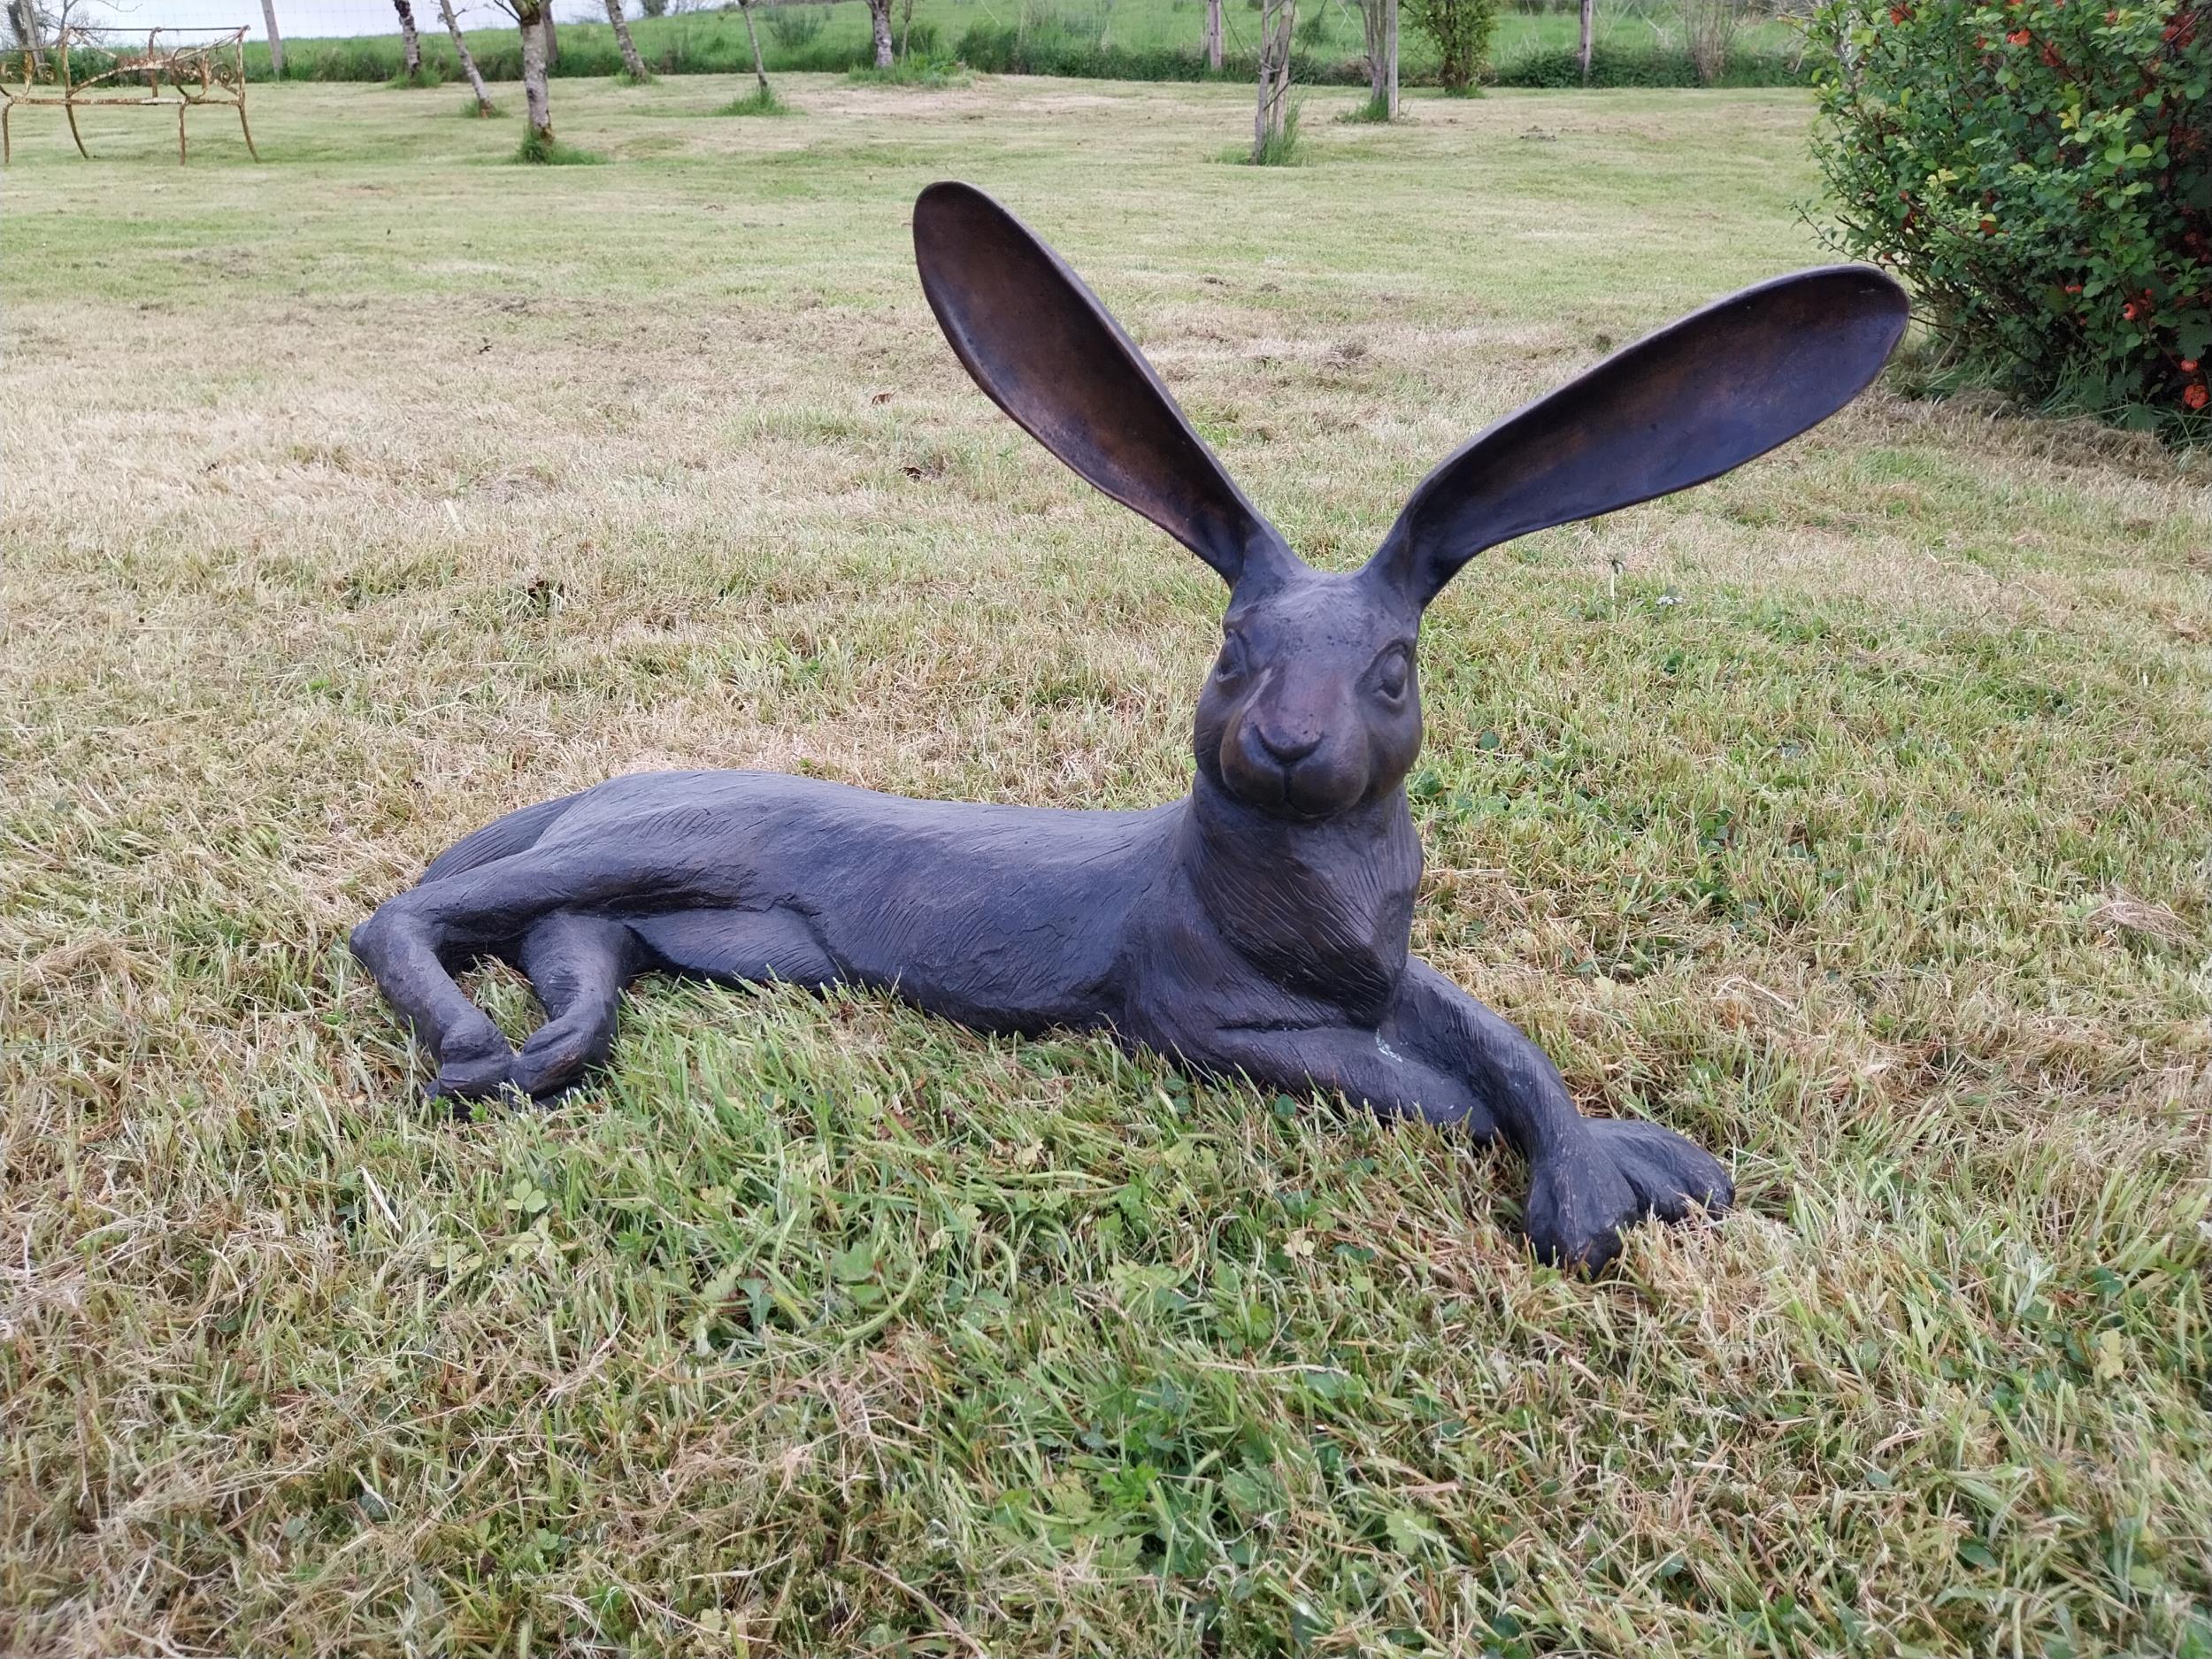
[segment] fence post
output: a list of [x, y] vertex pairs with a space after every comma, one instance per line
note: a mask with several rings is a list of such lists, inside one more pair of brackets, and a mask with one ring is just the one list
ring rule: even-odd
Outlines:
[[284, 51], [274, 9], [274, 0], [261, 0], [273, 73], [275, 78], [282, 78], [285, 72]]

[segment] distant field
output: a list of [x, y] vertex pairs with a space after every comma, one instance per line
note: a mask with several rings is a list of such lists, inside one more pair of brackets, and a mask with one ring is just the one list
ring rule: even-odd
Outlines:
[[[1198, 54], [1203, 12], [1202, 0], [1115, 0], [1109, 5], [1025, 4], [1020, 0], [917, 0], [912, 16], [917, 42], [950, 54], [972, 27], [1015, 29], [1060, 46], [1148, 58], [1171, 52]], [[856, 61], [871, 48], [870, 23], [863, 0], [828, 5], [764, 6], [755, 14], [770, 67], [824, 69]], [[649, 63], [672, 70], [739, 71], [751, 66], [742, 19], [733, 7], [632, 20], [634, 37]], [[1600, 56], [1617, 58], [1643, 73], [1684, 51], [1681, 19], [1670, 5], [1601, 6], [1594, 38]], [[385, 78], [401, 63], [396, 33], [389, 36], [335, 40], [288, 39], [288, 71], [295, 77], [314, 79]], [[1493, 58], [1508, 76], [1525, 69], [1536, 54], [1572, 50], [1577, 44], [1578, 22], [1571, 10], [1537, 13], [1507, 11], [1501, 14]], [[1316, 68], [1341, 67], [1364, 52], [1358, 11], [1341, 0], [1302, 6], [1296, 50]], [[1799, 36], [1793, 23], [1770, 19], [1747, 23], [1739, 40], [1741, 68], [1772, 78], [1778, 64], [1794, 59]], [[562, 22], [558, 31], [564, 58], [597, 75], [620, 65], [611, 27], [603, 23]], [[1224, 8], [1227, 50], [1233, 58], [1248, 59], [1256, 47], [1257, 10], [1240, 0]], [[1433, 73], [1434, 54], [1425, 38], [1409, 27], [1402, 36], [1403, 73], [1417, 78]], [[516, 51], [513, 28], [469, 30], [472, 52], [492, 58]], [[430, 60], [452, 65], [452, 53], [430, 6], [419, 15]], [[265, 49], [255, 46], [254, 61], [265, 69]]]
[[[1310, 165], [1261, 172], [1224, 162], [1250, 123], [1243, 88], [1002, 79], [927, 93], [791, 76], [787, 119], [718, 119], [741, 79], [557, 84], [556, 127], [606, 165], [518, 168], [518, 90], [480, 123], [455, 88], [257, 88], [260, 167], [211, 119], [180, 170], [162, 118], [91, 111], [84, 164], [49, 111], [19, 112], [0, 265], [0, 1654], [1637, 1656], [2196, 1655], [2212, 1651], [2212, 1321], [2206, 1300], [2212, 701], [2207, 468], [2128, 437], [1875, 392], [1815, 435], [1710, 488], [1492, 552], [1431, 611], [1422, 648], [1430, 739], [1411, 787], [1429, 857], [1416, 946], [1545, 1043], [1586, 1110], [1666, 1122], [1732, 1159], [1744, 1204], [1721, 1226], [1633, 1238], [1619, 1273], [1593, 1284], [1532, 1266], [1516, 1229], [1520, 1168], [1442, 1133], [1181, 1079], [1094, 1041], [987, 1041], [883, 1000], [639, 987], [605, 1079], [558, 1109], [455, 1125], [418, 1099], [426, 1068], [342, 947], [349, 927], [489, 816], [633, 768], [768, 765], [935, 796], [1132, 807], [1179, 794], [1222, 595], [1195, 560], [1061, 471], [964, 379], [910, 268], [908, 207], [925, 181], [956, 174], [1002, 193], [1094, 281], [1245, 485], [1317, 562], [1362, 560], [1431, 463], [1497, 416], [1717, 293], [1816, 258], [1804, 97], [1790, 92], [1417, 96], [1402, 127], [1338, 125], [1355, 94], [1312, 94]], [[517, 1026], [529, 998], [491, 973], [480, 994]]]

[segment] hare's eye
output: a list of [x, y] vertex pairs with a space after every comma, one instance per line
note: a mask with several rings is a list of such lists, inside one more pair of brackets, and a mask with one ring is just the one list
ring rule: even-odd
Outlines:
[[1379, 664], [1376, 672], [1376, 687], [1385, 698], [1394, 702], [1402, 697], [1406, 692], [1409, 672], [1409, 658], [1402, 649], [1394, 648]]

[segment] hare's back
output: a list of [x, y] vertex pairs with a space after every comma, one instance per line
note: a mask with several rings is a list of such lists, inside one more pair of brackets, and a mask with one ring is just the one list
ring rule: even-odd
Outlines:
[[1093, 1024], [1105, 1018], [1128, 914], [1170, 865], [1168, 843], [1184, 803], [1138, 811], [1077, 810], [915, 799], [779, 772], [654, 773], [612, 780], [577, 800], [539, 843], [550, 855], [585, 849], [682, 872], [700, 905], [752, 912], [773, 907], [801, 917], [842, 979], [895, 988], [911, 1000], [973, 1025], [1013, 1029]]

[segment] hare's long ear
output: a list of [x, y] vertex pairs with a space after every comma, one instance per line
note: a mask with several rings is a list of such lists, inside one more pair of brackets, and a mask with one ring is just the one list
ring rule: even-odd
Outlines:
[[1593, 517], [1706, 481], [1781, 444], [1833, 413], [1870, 384], [1903, 334], [1909, 302], [1899, 285], [1870, 266], [1810, 269], [1755, 286], [1724, 298], [1619, 351], [1576, 380], [1494, 425], [1446, 459], [1417, 488], [1369, 567], [1424, 605], [1471, 559], [1486, 548], [1535, 530]]
[[926, 188], [916, 204], [913, 224], [917, 261], [925, 294], [949, 342], [974, 380], [1003, 411], [1082, 478], [1174, 536], [1234, 586], [1250, 564], [1290, 558], [1281, 537], [1233, 483], [1140, 353], [1084, 284], [1052, 250], [991, 197], [966, 184], [947, 181]]

